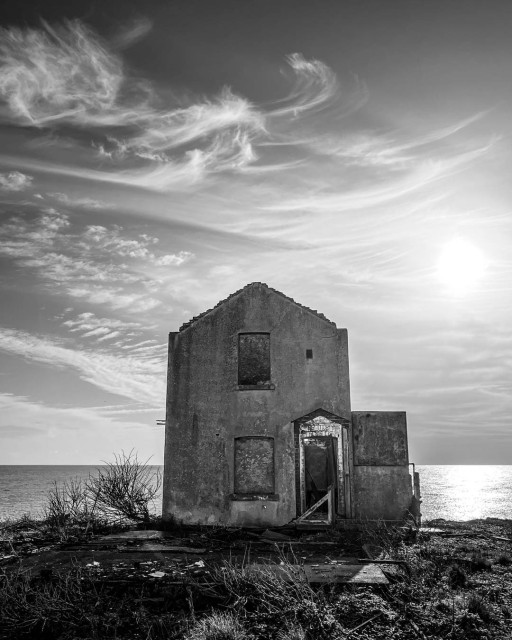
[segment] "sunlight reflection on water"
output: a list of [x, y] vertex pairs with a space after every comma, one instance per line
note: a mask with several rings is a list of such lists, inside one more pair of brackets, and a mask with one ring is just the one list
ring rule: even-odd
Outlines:
[[512, 519], [512, 466], [506, 465], [417, 465], [421, 480], [422, 498], [422, 513], [424, 521], [436, 518], [463, 520], [491, 517]]

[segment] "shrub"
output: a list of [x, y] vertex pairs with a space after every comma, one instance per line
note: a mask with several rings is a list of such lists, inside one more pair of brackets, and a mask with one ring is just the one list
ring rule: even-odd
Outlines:
[[46, 504], [44, 508], [44, 520], [52, 528], [57, 529], [62, 539], [67, 539], [73, 532], [73, 528], [79, 526], [88, 529], [96, 516], [96, 504], [88, 489], [86, 482], [78, 477], [60, 485], [54, 484], [53, 488], [48, 492]]
[[96, 529], [128, 520], [134, 522], [149, 524], [151, 517], [150, 507], [159, 490], [161, 482], [160, 471], [154, 472], [147, 462], [141, 464], [132, 450], [129, 454], [122, 453], [114, 456], [114, 462], [106, 463], [106, 468], [97, 469], [97, 475], [84, 479], [77, 478], [67, 481], [60, 485], [54, 484], [53, 488], [48, 492], [46, 504], [44, 508], [44, 522], [64, 540], [88, 532], [90, 528]]
[[151, 519], [150, 504], [155, 498], [158, 493], [161, 483], [161, 475], [160, 470], [155, 474], [148, 464], [149, 460], [143, 463], [139, 462], [137, 455], [132, 451], [128, 454], [122, 453], [114, 456], [114, 462], [106, 462], [106, 469], [100, 469], [97, 476], [91, 476], [87, 482], [87, 490], [98, 511], [108, 519], [123, 517], [135, 522], [149, 524]]

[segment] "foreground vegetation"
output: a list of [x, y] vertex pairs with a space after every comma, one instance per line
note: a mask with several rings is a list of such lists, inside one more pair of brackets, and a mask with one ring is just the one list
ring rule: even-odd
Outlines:
[[288, 582], [266, 569], [256, 570], [245, 560], [240, 561], [230, 552], [247, 534], [230, 530], [212, 529], [177, 533], [175, 537], [196, 535], [207, 550], [212, 540], [224, 539], [226, 551], [210, 563], [188, 561], [179, 579], [166, 572], [154, 572], [156, 560], [151, 573], [124, 572], [122, 580], [114, 568], [99, 570], [98, 562], [76, 562], [70, 566], [29, 571], [22, 561], [36, 551], [44, 557], [46, 548], [88, 540], [101, 533], [129, 526], [158, 528], [161, 524], [151, 514], [150, 503], [154, 496], [154, 482], [133, 454], [120, 457], [95, 481], [69, 483], [50, 492], [45, 517], [37, 522], [27, 518], [0, 524], [0, 634], [0, 638], [70, 640], [85, 638], [216, 640], [324, 640], [392, 638], [397, 640], [450, 638], [507, 640], [511, 638], [512, 586], [512, 522], [490, 519], [466, 523], [432, 522], [438, 528], [422, 530], [373, 526], [355, 534], [331, 532], [329, 556], [334, 559], [344, 554], [350, 537], [350, 554], [362, 557], [365, 553], [377, 560], [388, 578], [389, 585], [311, 585], [290, 569], [304, 560], [293, 555], [294, 546], [282, 546], [277, 561], [289, 576]]
[[[166, 578], [123, 581], [114, 573], [99, 573], [94, 566], [75, 565], [61, 573], [42, 572], [35, 576], [9, 565], [0, 573], [0, 638], [50, 638], [54, 639], [97, 638], [216, 640], [305, 640], [394, 638], [399, 639], [427, 638], [510, 639], [512, 592], [511, 524], [507, 521], [488, 520], [469, 523], [442, 523], [443, 533], [404, 533], [403, 529], [370, 528], [360, 534], [360, 544], [385, 556], [387, 563], [381, 565], [390, 581], [390, 585], [311, 585], [290, 572], [290, 582], [286, 582], [269, 571], [252, 569], [250, 565], [227, 559], [210, 567], [199, 579], [192, 569], [178, 581]], [[292, 556], [281, 556], [281, 566], [300, 561]]]

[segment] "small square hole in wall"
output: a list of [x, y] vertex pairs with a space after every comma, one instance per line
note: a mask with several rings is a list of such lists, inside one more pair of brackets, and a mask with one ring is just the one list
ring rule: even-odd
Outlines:
[[311, 349], [306, 349], [306, 359], [313, 359], [313, 350]]

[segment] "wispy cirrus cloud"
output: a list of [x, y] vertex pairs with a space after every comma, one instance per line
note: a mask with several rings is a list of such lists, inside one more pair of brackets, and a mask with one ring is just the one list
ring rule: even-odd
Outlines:
[[81, 236], [80, 241], [87, 250], [97, 249], [118, 255], [118, 256], [144, 259], [158, 266], [180, 265], [190, 260], [193, 256], [190, 252], [182, 251], [176, 254], [165, 254], [157, 255], [151, 248], [158, 244], [159, 240], [155, 237], [147, 234], [141, 234], [133, 239], [129, 239], [122, 236], [122, 227], [114, 226], [108, 228], [102, 225], [89, 225], [85, 229]]
[[14, 192], [23, 191], [32, 185], [33, 178], [30, 176], [17, 171], [12, 171], [8, 173], [0, 173], [0, 191]]
[[21, 331], [4, 328], [0, 328], [0, 349], [6, 352], [18, 355], [30, 361], [40, 362], [55, 367], [64, 367], [76, 371], [81, 379], [107, 392], [156, 407], [162, 407], [165, 401], [165, 357], [161, 354], [152, 358], [143, 358], [125, 353], [118, 355], [104, 349], [87, 350], [72, 349], [62, 342], [46, 337], [41, 337]]
[[88, 197], [81, 197], [71, 196], [65, 193], [57, 192], [46, 193], [46, 196], [58, 201], [61, 204], [68, 207], [92, 210], [104, 210], [112, 208], [112, 204]]
[[336, 107], [336, 114], [345, 116], [362, 107], [368, 99], [369, 92], [365, 84], [356, 77], [353, 78], [354, 87], [343, 95], [338, 79], [330, 67], [321, 61], [316, 59], [308, 60], [300, 53], [294, 53], [286, 56], [286, 61], [294, 74], [294, 84], [288, 95], [270, 107], [269, 116], [273, 118], [296, 117], [300, 115], [316, 113], [320, 110]]
[[132, 292], [120, 287], [109, 287], [96, 284], [85, 286], [73, 286], [68, 288], [66, 292], [72, 297], [80, 299], [89, 304], [96, 305], [104, 305], [116, 310], [125, 310], [126, 312], [136, 314], [148, 312], [160, 306], [162, 303], [160, 299], [150, 296], [143, 290]]
[[[89, 129], [98, 156], [111, 164], [96, 173], [83, 167], [86, 177], [162, 190], [187, 186], [213, 173], [245, 170], [259, 159], [258, 144], [279, 143], [280, 135], [268, 130], [267, 123], [278, 128], [283, 124], [288, 127], [288, 118], [314, 114], [318, 109], [338, 106], [338, 114], [359, 108], [366, 99], [366, 90], [349, 91], [339, 106], [340, 88], [336, 76], [328, 66], [317, 60], [307, 60], [299, 53], [288, 56], [287, 63], [296, 80], [288, 96], [267, 107], [259, 107], [225, 87], [213, 98], [172, 97], [174, 104], [165, 108], [156, 88], [144, 81], [130, 77], [119, 56], [91, 30], [78, 20], [55, 27], [45, 24], [39, 29], [4, 29], [0, 55], [0, 95], [5, 105], [0, 113], [4, 121], [42, 129], [63, 125]], [[134, 27], [133, 36], [143, 35], [150, 26], [143, 21]]]
[[193, 257], [190, 252], [166, 253], [157, 250], [158, 239], [147, 234], [140, 234], [134, 237], [126, 237], [121, 226], [88, 225], [80, 231], [73, 229], [68, 216], [52, 208], [47, 208], [37, 217], [12, 217], [0, 225], [0, 254], [15, 261], [17, 265], [35, 271], [42, 280], [51, 284], [51, 293], [62, 293], [95, 304], [108, 306], [114, 309], [124, 309], [136, 313], [156, 308], [162, 303], [154, 294], [159, 285], [148, 272], [162, 271], [166, 267], [179, 267]]
[[[360, 110], [367, 102], [369, 91], [364, 82], [355, 76], [342, 83], [330, 67], [320, 60], [308, 60], [298, 52], [287, 56], [285, 76], [291, 76], [292, 87], [284, 98], [259, 106], [224, 86], [216, 96], [190, 96], [162, 89], [129, 73], [115, 48], [115, 42], [110, 45], [82, 23], [75, 21], [53, 27], [46, 25], [39, 29], [5, 29], [0, 52], [0, 70], [4, 71], [0, 85], [0, 97], [4, 102], [2, 114], [6, 122], [40, 129], [66, 127], [66, 145], [75, 130], [76, 144], [83, 148], [83, 130], [89, 134], [89, 153], [96, 157], [78, 167], [29, 161], [18, 166], [95, 181], [162, 191], [180, 191], [223, 173], [238, 174], [244, 177], [277, 174], [288, 176], [299, 167], [306, 172], [322, 156], [334, 173], [347, 172], [349, 181], [351, 168], [366, 171], [367, 182], [389, 185], [371, 190], [360, 179], [340, 205], [350, 207], [359, 198], [362, 207], [397, 197], [450, 171], [477, 158], [482, 145], [474, 145], [474, 150], [425, 150], [420, 147], [445, 140], [473, 122], [476, 118], [467, 118], [426, 135], [409, 136], [399, 131], [352, 130], [349, 136], [339, 126], [340, 119]], [[142, 19], [132, 27], [133, 38], [142, 37], [151, 26]], [[337, 123], [335, 132], [325, 133], [325, 124]], [[289, 209], [296, 206], [287, 199], [280, 199]], [[324, 126], [322, 133], [318, 126], [319, 115]], [[307, 200], [298, 206], [309, 206]]]
[[54, 28], [45, 22], [42, 29], [3, 28], [0, 32], [0, 94], [4, 99], [3, 118], [16, 119], [19, 123], [39, 127], [64, 121], [73, 122], [82, 122], [114, 106], [122, 83], [122, 63], [117, 57], [109, 52], [97, 36], [81, 22], [73, 21], [62, 27]]
[[128, 321], [115, 318], [98, 317], [93, 312], [83, 312], [74, 317], [69, 317], [62, 321], [62, 325], [72, 334], [76, 334], [86, 343], [91, 341], [102, 342], [116, 338], [122, 337], [114, 346], [123, 352], [140, 357], [161, 357], [166, 351], [166, 345], [157, 342], [154, 338], [144, 339], [148, 332], [154, 330], [155, 326], [147, 323], [143, 324], [138, 322]]
[[[41, 128], [63, 124], [97, 128], [95, 145], [100, 156], [122, 162], [130, 156], [146, 163], [134, 170], [104, 171], [119, 181], [136, 179], [152, 188], [159, 188], [177, 181], [194, 181], [211, 171], [234, 169], [254, 160], [255, 156], [250, 143], [254, 135], [264, 132], [264, 116], [253, 107], [249, 101], [234, 94], [226, 87], [215, 99], [202, 99], [183, 105], [183, 98], [172, 108], [163, 109], [157, 106], [160, 99], [148, 83], [129, 78], [119, 57], [88, 28], [77, 20], [54, 28], [47, 24], [41, 29], [3, 29], [0, 50], [0, 95], [5, 105], [1, 113], [4, 121]], [[152, 163], [163, 165], [156, 174]]]

